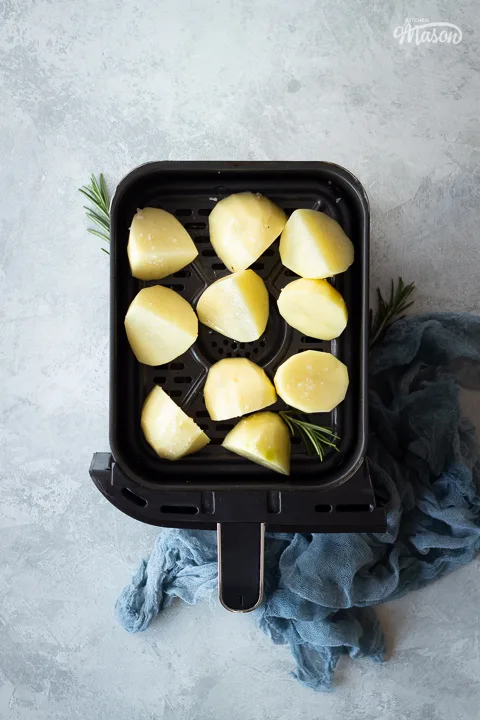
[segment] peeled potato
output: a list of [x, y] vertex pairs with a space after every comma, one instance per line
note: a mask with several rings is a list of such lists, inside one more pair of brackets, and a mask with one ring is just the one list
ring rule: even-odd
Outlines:
[[230, 338], [242, 342], [249, 342], [257, 340], [264, 331], [268, 320], [269, 308], [268, 292], [262, 279], [252, 270], [244, 270], [222, 278], [216, 281], [205, 290], [198, 302], [196, 309], [200, 322]]
[[290, 283], [282, 290], [278, 299], [278, 310], [287, 323], [309, 337], [325, 340], [330, 340], [339, 336], [347, 326], [348, 314], [344, 299], [338, 291], [330, 285], [328, 281], [321, 279], [316, 280], [301, 278]]
[[290, 473], [290, 466], [291, 444], [289, 432], [285, 424], [278, 414], [268, 411], [254, 414], [242, 419], [226, 436], [222, 445], [228, 450], [277, 472], [287, 475]]
[[176, 272], [188, 265], [199, 254], [190, 236], [179, 221], [171, 214], [161, 209], [148, 207], [137, 211], [131, 225], [127, 249], [132, 275], [138, 279], [147, 280], [158, 280]]
[[352, 243], [338, 223], [322, 212], [306, 209], [296, 209], [288, 219], [280, 240], [280, 254], [283, 265], [304, 278], [320, 279], [333, 276], [347, 270], [354, 260], [354, 249]]
[[142, 410], [141, 425], [143, 432], [147, 441], [161, 458], [175, 460], [199, 450], [211, 441], [194, 421], [183, 412], [180, 407], [157, 385], [147, 397]]
[[218, 256], [231, 271], [237, 271], [246, 269], [259, 258], [262, 254], [274, 241], [284, 228], [287, 219], [285, 213], [267, 198], [257, 193], [246, 192], [231, 195], [217, 203], [209, 217], [210, 241]]
[[125, 326], [128, 339], [132, 349], [138, 361], [148, 365], [155, 366], [170, 362], [185, 352], [196, 340], [198, 333], [198, 321], [194, 311], [187, 301], [174, 291], [159, 285], [142, 289], [133, 300], [127, 312], [125, 319]]
[[290, 406], [307, 413], [329, 412], [339, 404], [345, 397], [349, 382], [347, 367], [330, 353], [311, 350], [307, 350], [291, 357], [278, 368], [274, 378], [275, 386], [279, 396]]
[[276, 401], [275, 389], [262, 368], [245, 358], [231, 358], [221, 360], [213, 365], [209, 370], [204, 390], [204, 395], [206, 407], [212, 420], [219, 421], [229, 419], [262, 409], [272, 404]]

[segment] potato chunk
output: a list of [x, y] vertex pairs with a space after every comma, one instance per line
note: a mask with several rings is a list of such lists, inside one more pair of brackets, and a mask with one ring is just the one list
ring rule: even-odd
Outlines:
[[133, 300], [127, 312], [125, 319], [125, 326], [128, 339], [132, 349], [138, 361], [148, 365], [155, 366], [170, 362], [185, 352], [196, 340], [198, 333], [198, 321], [194, 311], [187, 301], [174, 291], [159, 285], [142, 289]]
[[290, 406], [307, 413], [328, 412], [337, 406], [345, 397], [349, 382], [347, 367], [330, 353], [311, 350], [307, 350], [291, 357], [278, 368], [274, 380], [275, 386], [279, 396]]
[[347, 270], [354, 260], [354, 249], [352, 243], [338, 223], [322, 212], [306, 209], [296, 209], [288, 220], [280, 240], [280, 254], [283, 265], [304, 278], [320, 279], [333, 276]]
[[185, 414], [177, 404], [165, 393], [161, 387], [156, 386], [147, 397], [142, 410], [141, 419], [141, 427], [147, 441], [161, 458], [175, 460], [199, 450], [210, 442], [209, 438], [193, 420]]
[[196, 310], [200, 321], [207, 326], [228, 337], [241, 342], [249, 342], [257, 340], [264, 331], [268, 320], [269, 308], [268, 292], [262, 279], [252, 270], [244, 270], [219, 279], [207, 288], [199, 299]]
[[127, 249], [132, 275], [138, 279], [147, 280], [158, 280], [176, 272], [188, 265], [198, 255], [198, 251], [190, 236], [179, 221], [171, 214], [161, 209], [148, 207], [138, 210], [134, 217], [131, 225]]
[[272, 404], [276, 401], [275, 389], [262, 368], [245, 358], [228, 358], [215, 363], [209, 370], [204, 390], [205, 403], [211, 419], [217, 421], [226, 420], [259, 410]]
[[290, 473], [291, 442], [289, 432], [285, 424], [278, 414], [268, 411], [254, 414], [242, 419], [227, 435], [222, 444], [226, 449], [274, 471], [287, 475]]
[[217, 203], [209, 217], [210, 241], [218, 256], [231, 271], [237, 271], [246, 269], [259, 258], [262, 254], [274, 241], [284, 228], [287, 219], [285, 213], [267, 198], [257, 193], [245, 192], [231, 195]]
[[344, 299], [338, 291], [330, 285], [328, 281], [321, 279], [315, 280], [301, 278], [290, 283], [282, 290], [278, 300], [278, 308], [281, 315], [286, 321], [290, 325], [306, 335], [317, 339], [330, 340], [339, 336], [347, 325], [348, 314]]

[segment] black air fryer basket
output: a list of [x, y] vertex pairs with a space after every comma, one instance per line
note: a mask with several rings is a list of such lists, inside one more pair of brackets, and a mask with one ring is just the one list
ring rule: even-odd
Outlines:
[[[111, 308], [110, 435], [111, 453], [95, 453], [90, 470], [91, 477], [104, 496], [119, 509], [134, 518], [158, 526], [214, 530], [218, 531], [219, 593], [221, 601], [229, 610], [248, 611], [260, 604], [263, 593], [263, 547], [265, 530], [287, 532], [381, 532], [385, 530], [385, 510], [376, 506], [366, 462], [369, 240], [369, 211], [366, 193], [356, 178], [338, 165], [318, 162], [155, 162], [138, 167], [121, 181], [111, 203]], [[198, 340], [185, 354], [165, 366], [150, 367], [137, 362], [129, 346], [123, 323], [129, 304], [142, 287], [158, 283], [176, 290], [194, 306], [205, 287], [228, 272], [209, 243], [208, 216], [218, 199], [240, 191], [256, 191], [270, 198], [289, 214], [298, 207], [319, 209], [338, 221], [355, 246], [355, 261], [349, 270], [331, 280], [346, 300], [349, 314], [348, 326], [339, 338], [328, 343], [307, 337], [287, 325], [278, 313], [276, 303], [280, 290], [296, 276], [280, 263], [277, 240], [251, 267], [264, 279], [270, 295], [270, 316], [265, 333], [254, 343], [234, 342], [200, 324]], [[291, 475], [287, 478], [222, 449], [221, 442], [236, 421], [216, 422], [210, 420], [203, 399], [203, 388], [209, 366], [224, 357], [247, 357], [262, 366], [270, 377], [288, 356], [307, 349], [328, 350], [348, 366], [350, 384], [345, 401], [330, 413], [315, 415], [315, 422], [331, 426], [341, 439], [338, 452], [331, 452], [322, 463], [317, 456], [309, 456], [298, 439], [293, 437]], [[200, 251], [192, 264], [162, 281], [146, 282], [132, 278], [127, 255], [129, 227], [137, 208], [160, 207], [174, 214], [184, 224]], [[173, 463], [160, 459], [147, 443], [139, 426], [143, 401], [157, 383], [206, 431], [212, 442], [199, 452]]]

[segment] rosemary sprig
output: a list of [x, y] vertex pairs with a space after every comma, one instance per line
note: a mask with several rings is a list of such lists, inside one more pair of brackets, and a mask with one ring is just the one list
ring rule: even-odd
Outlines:
[[322, 461], [328, 448], [332, 448], [338, 452], [336, 442], [340, 440], [339, 436], [335, 435], [330, 428], [317, 425], [308, 421], [308, 417], [302, 413], [292, 410], [280, 411], [279, 414], [287, 426], [292, 436], [297, 435], [302, 439], [309, 454], [311, 455], [316, 453]]
[[[79, 190], [89, 201], [94, 207], [83, 206], [86, 211], [87, 216], [98, 228], [88, 228], [88, 232], [100, 238], [104, 241], [110, 243], [110, 220], [109, 209], [110, 201], [108, 192], [103, 174], [100, 174], [98, 181], [92, 173], [89, 185], [83, 186]], [[102, 251], [109, 255], [109, 250], [102, 247]]]
[[390, 298], [384, 299], [379, 288], [377, 288], [378, 307], [375, 314], [370, 309], [370, 347], [372, 347], [394, 321], [403, 317], [402, 313], [413, 304], [413, 300], [408, 301], [415, 288], [415, 283], [405, 284], [402, 278], [399, 276], [397, 288], [393, 279], [391, 280]]

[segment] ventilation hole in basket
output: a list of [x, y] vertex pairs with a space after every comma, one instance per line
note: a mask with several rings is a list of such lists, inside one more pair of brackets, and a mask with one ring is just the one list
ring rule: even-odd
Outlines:
[[307, 336], [302, 336], [301, 338], [301, 342], [305, 344], [318, 344], [323, 342], [322, 340], [315, 338], [314, 338]]
[[208, 243], [209, 241], [209, 237], [207, 236], [198, 236], [194, 239], [197, 244], [201, 244]]
[[233, 429], [234, 425], [229, 423], [223, 423], [221, 424], [217, 424], [216, 426], [216, 430], [219, 431], [229, 431]]
[[174, 382], [178, 384], [186, 384], [191, 383], [192, 379], [190, 376], [178, 376], [174, 378]]
[[264, 256], [269, 257], [270, 257], [274, 255], [275, 251], [273, 248], [268, 248], [263, 254]]
[[245, 348], [245, 343], [240, 343], [240, 348], [243, 349]]
[[251, 354], [250, 352], [246, 352], [245, 355], [246, 358], [248, 358], [252, 355]]
[[330, 513], [333, 509], [331, 505], [325, 504], [320, 504], [315, 506], [315, 512], [320, 513]]
[[294, 272], [288, 269], [286, 269], [284, 273], [286, 277], [294, 277], [297, 275]]
[[201, 216], [209, 216], [210, 212], [211, 214], [211, 209], [209, 208], [203, 208], [198, 210], [198, 215]]
[[187, 208], [183, 208], [175, 210], [175, 215], [178, 217], [184, 217], [192, 215], [192, 210]]
[[195, 413], [195, 416], [198, 418], [208, 418], [209, 416], [209, 415], [208, 411], [204, 410], [200, 410]]
[[229, 341], [226, 339], [223, 340], [223, 345], [226, 346], [229, 344]]
[[374, 509], [372, 505], [367, 504], [363, 504], [357, 503], [359, 504], [352, 504], [336, 505], [336, 512], [370, 512]]
[[212, 267], [212, 270], [216, 270], [221, 271], [226, 269], [226, 266], [222, 263], [213, 263], [211, 267]]
[[187, 278], [191, 276], [191, 272], [188, 270], [182, 270], [173, 274], [173, 277], [178, 278]]
[[166, 377], [162, 376], [157, 376], [153, 378], [153, 382], [160, 385], [166, 382]]
[[222, 347], [221, 347], [219, 349], [218, 347], [218, 352], [221, 356], [222, 355], [224, 351]]
[[202, 256], [207, 257], [216, 257], [216, 254], [214, 250], [209, 248], [205, 248], [207, 249], [202, 250]]
[[237, 343], [235, 342], [233, 342], [231, 346], [233, 350], [236, 350], [237, 348]]
[[198, 507], [194, 506], [176, 505], [163, 505], [159, 508], [162, 513], [173, 514], [180, 514], [195, 515], [199, 513]]
[[181, 292], [183, 291], [185, 286], [183, 284], [177, 283], [173, 283], [165, 285], [165, 287], [169, 288], [177, 292]]
[[258, 354], [259, 350], [258, 348], [254, 348], [253, 351], [254, 354]]
[[182, 390], [173, 390], [169, 393], [172, 398], [179, 397], [181, 397], [182, 393]]
[[127, 488], [122, 488], [121, 492], [122, 496], [132, 503], [140, 507], [144, 507], [147, 505], [147, 501], [143, 498], [134, 493]]
[[169, 368], [173, 370], [183, 370], [185, 366], [183, 363], [176, 362], [172, 362], [171, 364], [170, 362]]
[[196, 230], [205, 229], [206, 227], [206, 223], [202, 222], [193, 222], [189, 223], [185, 223], [185, 228], [188, 230]]
[[260, 262], [256, 262], [251, 265], [251, 269], [256, 270], [263, 270], [264, 268], [264, 264]]
[[260, 342], [260, 346], [263, 347], [265, 347], [266, 343], [266, 341], [265, 340], [261, 340]]
[[217, 347], [217, 343], [216, 341], [212, 341], [211, 345], [213, 346], [211, 347], [215, 347], [213, 348]]

